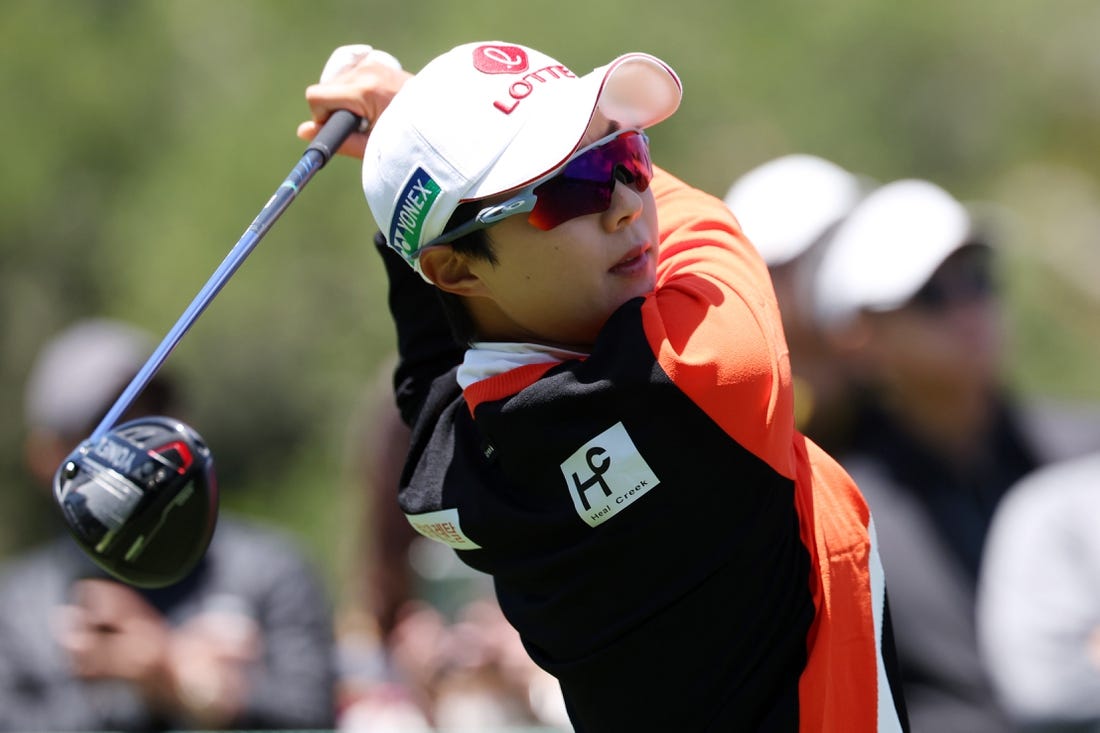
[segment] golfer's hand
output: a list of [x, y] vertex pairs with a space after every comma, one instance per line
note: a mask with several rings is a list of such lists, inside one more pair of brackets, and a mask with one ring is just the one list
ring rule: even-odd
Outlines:
[[[305, 140], [312, 140], [330, 115], [338, 109], [346, 109], [373, 123], [412, 74], [402, 70], [392, 56], [364, 45], [340, 47], [332, 53], [318, 83], [307, 87], [305, 96], [310, 108], [312, 119], [299, 124], [296, 135]], [[367, 131], [353, 132], [336, 153], [362, 159], [366, 145]]]

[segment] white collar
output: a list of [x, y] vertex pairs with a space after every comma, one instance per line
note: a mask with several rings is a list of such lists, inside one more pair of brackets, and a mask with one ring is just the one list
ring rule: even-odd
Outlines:
[[477, 342], [466, 351], [462, 363], [459, 367], [456, 375], [459, 386], [464, 390], [472, 384], [519, 367], [586, 357], [586, 353], [573, 351], [544, 345], [520, 342]]

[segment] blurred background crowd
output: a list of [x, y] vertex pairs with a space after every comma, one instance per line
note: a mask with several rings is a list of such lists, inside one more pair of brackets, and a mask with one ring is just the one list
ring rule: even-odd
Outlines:
[[[207, 562], [187, 587], [153, 594], [113, 586], [73, 556], [44, 488], [60, 456], [85, 435], [208, 277], [303, 151], [293, 129], [308, 114], [302, 94], [335, 46], [363, 41], [388, 50], [414, 71], [436, 53], [468, 39], [501, 38], [544, 48], [580, 72], [629, 50], [646, 50], [668, 61], [685, 81], [684, 105], [650, 134], [656, 162], [728, 203], [771, 268], [789, 342], [800, 426], [854, 474], [874, 513], [913, 731], [1090, 731], [1100, 716], [1100, 385], [1095, 378], [1100, 352], [1100, 5], [1083, 0], [1046, 5], [1005, 2], [895, 4], [848, 0], [827, 3], [581, 3], [531, 4], [268, 0], [140, 2], [11, 0], [0, 7], [0, 87], [7, 102], [0, 123], [7, 145], [0, 208], [0, 470], [0, 729], [297, 728], [414, 731], [432, 728], [568, 730], [553, 682], [531, 664], [491, 600], [491, 588], [446, 549], [416, 538], [390, 499], [407, 435], [388, 398], [392, 335], [380, 271], [368, 249], [374, 224], [358, 190], [359, 166], [337, 159], [315, 179], [184, 340], [137, 410], [172, 414], [196, 427], [215, 452], [224, 516]], [[229, 561], [261, 553], [263, 574]]]

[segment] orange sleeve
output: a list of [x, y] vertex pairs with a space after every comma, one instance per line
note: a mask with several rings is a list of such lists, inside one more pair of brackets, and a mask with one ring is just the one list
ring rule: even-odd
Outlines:
[[792, 478], [793, 399], [788, 354], [774, 292], [766, 265], [744, 235], [732, 213], [720, 199], [693, 188], [661, 169], [656, 169], [652, 185], [658, 208], [660, 235], [657, 288], [642, 307], [647, 340], [668, 376], [737, 442], [767, 462], [779, 474]]
[[671, 379], [733, 439], [769, 464], [777, 473], [794, 480], [801, 539], [811, 558], [810, 588], [817, 613], [807, 641], [808, 661], [800, 682], [800, 714], [804, 730], [847, 731], [897, 730], [898, 716], [885, 670], [881, 643], [885, 586], [866, 503], [847, 473], [830, 457], [795, 431], [789, 358], [777, 303], [766, 265], [744, 235], [726, 204], [658, 169], [652, 183], [658, 209], [660, 235], [657, 288], [642, 306], [646, 337], [661, 366]]

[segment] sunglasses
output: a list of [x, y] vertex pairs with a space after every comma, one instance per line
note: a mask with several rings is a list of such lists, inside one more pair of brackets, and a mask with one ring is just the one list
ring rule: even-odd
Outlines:
[[960, 252], [947, 260], [910, 300], [911, 305], [926, 312], [944, 312], [955, 306], [973, 303], [993, 297], [997, 290], [991, 257], [985, 245], [967, 245]]
[[434, 239], [425, 246], [448, 243], [479, 229], [487, 228], [510, 216], [526, 213], [528, 222], [540, 230], [548, 231], [567, 221], [585, 215], [607, 211], [610, 207], [616, 182], [621, 180], [640, 193], [647, 189], [652, 178], [652, 165], [649, 153], [648, 138], [643, 131], [631, 129], [617, 131], [578, 151], [561, 167], [525, 187], [504, 202], [482, 209], [474, 218]]

